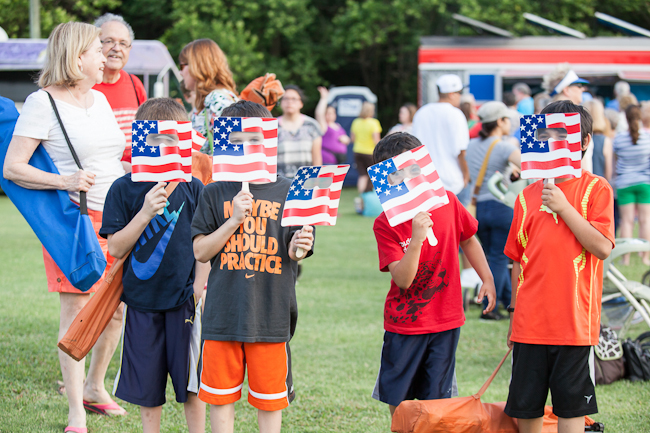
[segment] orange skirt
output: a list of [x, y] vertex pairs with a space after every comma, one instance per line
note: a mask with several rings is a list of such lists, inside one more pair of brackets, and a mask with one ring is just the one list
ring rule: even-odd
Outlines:
[[99, 236], [99, 231], [102, 225], [102, 218], [103, 212], [88, 209], [88, 214], [93, 224], [93, 227], [98, 238], [100, 246], [107, 259], [107, 266], [105, 271], [100, 280], [91, 287], [88, 291], [84, 292], [74, 287], [68, 280], [49, 254], [43, 246], [43, 251], [44, 263], [47, 280], [48, 292], [71, 293], [77, 293], [79, 294], [95, 292], [115, 259], [108, 253], [107, 240]]

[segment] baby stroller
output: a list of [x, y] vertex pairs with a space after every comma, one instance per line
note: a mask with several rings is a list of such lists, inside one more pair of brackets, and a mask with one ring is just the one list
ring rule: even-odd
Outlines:
[[[608, 258], [604, 262], [604, 271], [602, 305], [602, 323], [617, 331], [618, 337], [622, 338], [636, 320], [643, 320], [650, 328], [650, 270], [645, 274], [641, 282], [628, 280], [613, 264], [614, 259], [624, 254], [638, 252], [650, 251], [650, 242], [640, 239], [617, 238], [615, 247]], [[488, 181], [488, 188], [493, 195], [506, 205], [514, 208], [514, 204], [518, 194], [528, 185], [528, 181], [522, 180], [506, 185], [503, 174], [496, 172]]]

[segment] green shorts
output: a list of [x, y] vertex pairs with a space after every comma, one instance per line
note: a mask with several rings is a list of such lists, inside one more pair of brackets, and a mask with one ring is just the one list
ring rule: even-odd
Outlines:
[[630, 204], [650, 204], [650, 184], [643, 183], [636, 185], [630, 186], [625, 188], [617, 189], [617, 201], [619, 206]]

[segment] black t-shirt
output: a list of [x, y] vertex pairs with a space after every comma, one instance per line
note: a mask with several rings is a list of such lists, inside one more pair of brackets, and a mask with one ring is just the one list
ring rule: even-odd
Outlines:
[[[275, 183], [251, 184], [250, 188], [254, 201], [253, 212], [235, 232], [223, 248], [211, 261], [212, 266], [209, 278], [205, 308], [202, 318], [202, 339], [222, 341], [259, 342], [288, 342], [293, 334], [297, 319], [297, 308], [295, 290], [295, 283], [297, 276], [297, 263], [288, 257], [288, 246], [294, 233], [302, 227], [281, 227], [281, 221], [284, 204], [290, 184], [289, 180], [279, 176]], [[216, 182], [207, 185], [203, 192], [192, 223], [192, 238], [200, 234], [209, 235], [225, 223], [232, 213], [232, 199], [241, 189], [241, 182]]]
[[[124, 292], [121, 298], [128, 306], [144, 312], [167, 311], [180, 307], [193, 293], [195, 262], [190, 231], [191, 223], [203, 186], [198, 179], [192, 177], [192, 182], [180, 182], [169, 198], [164, 213], [153, 218], [140, 236], [132, 252], [124, 262], [123, 275]], [[100, 235], [106, 237], [123, 229], [141, 209], [146, 195], [156, 183], [150, 182], [132, 182], [130, 173], [113, 182], [106, 198]]]

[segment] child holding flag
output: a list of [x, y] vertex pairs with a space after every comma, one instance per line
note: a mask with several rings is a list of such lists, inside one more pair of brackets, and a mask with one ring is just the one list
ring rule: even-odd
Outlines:
[[[558, 433], [584, 432], [584, 416], [597, 412], [595, 393], [593, 345], [598, 344], [604, 259], [608, 257], [614, 245], [613, 192], [607, 181], [582, 169], [579, 177], [559, 178], [552, 182], [539, 181], [529, 186], [520, 193], [515, 204], [513, 220], [504, 253], [514, 261], [512, 272], [512, 300], [508, 309], [511, 318], [507, 339], [508, 347], [514, 347], [511, 384], [505, 411], [511, 417], [518, 418], [519, 431], [523, 433], [538, 433], [542, 431], [544, 408], [549, 388], [552, 396], [553, 411], [559, 418]], [[558, 101], [547, 106], [541, 113], [579, 113], [581, 134], [577, 134], [583, 156], [591, 142], [592, 118], [586, 109], [569, 101]]]
[[[436, 209], [433, 214], [421, 211], [412, 220], [391, 227], [385, 211], [376, 219], [373, 227], [378, 246], [380, 271], [392, 273], [391, 286], [386, 299], [384, 311], [384, 325], [385, 331], [380, 370], [372, 397], [388, 404], [391, 415], [402, 400], [450, 398], [458, 393], [455, 387], [455, 354], [460, 332], [465, 320], [461, 290], [458, 250], [460, 246], [483, 281], [479, 296], [480, 302], [486, 295], [489, 301], [485, 314], [493, 309], [496, 301], [494, 281], [481, 245], [474, 236], [478, 223], [467, 211], [452, 192], [446, 191], [449, 203]], [[373, 158], [376, 164], [421, 146], [417, 138], [407, 133], [394, 133], [383, 138], [374, 149]], [[438, 244], [433, 247], [427, 239], [427, 233], [434, 225]]]
[[[144, 433], [159, 432], [168, 374], [172, 377], [177, 402], [184, 403], [189, 433], [205, 432], [205, 406], [194, 393], [188, 391], [188, 382], [198, 382], [196, 365], [190, 364], [190, 349], [193, 326], [200, 326], [196, 311], [196, 305], [204, 288], [209, 268], [206, 264], [196, 263], [192, 253], [190, 225], [204, 185], [195, 177], [189, 182], [180, 182], [169, 196], [163, 182], [133, 182], [129, 173], [115, 181], [108, 192], [100, 234], [108, 239], [109, 251], [114, 258], [121, 258], [134, 248], [124, 263], [122, 300], [126, 305], [124, 311], [121, 365], [116, 378], [113, 393], [121, 399], [140, 406]], [[180, 103], [168, 98], [147, 99], [135, 114], [135, 120], [157, 120], [187, 121], [187, 115]], [[159, 139], [175, 140], [169, 135], [161, 135]]]
[[[246, 368], [248, 372], [249, 389], [248, 400], [258, 411], [259, 432], [280, 432], [283, 411], [295, 397], [292, 381], [289, 342], [294, 333], [297, 317], [295, 286], [297, 271], [296, 249], [301, 248], [310, 256], [314, 240], [313, 227], [281, 227], [281, 220], [285, 200], [291, 183], [288, 179], [278, 176], [275, 182], [249, 184], [250, 192], [243, 190], [240, 182], [215, 182], [207, 185], [202, 195], [192, 225], [195, 258], [202, 263], [212, 262], [203, 320], [203, 339], [201, 383], [198, 398], [210, 404], [212, 432], [232, 432], [234, 425], [234, 403], [240, 398]], [[247, 101], [239, 101], [224, 109], [222, 117], [273, 117], [263, 105]], [[232, 132], [227, 141], [245, 146], [264, 141], [263, 132], [238, 132]]]

